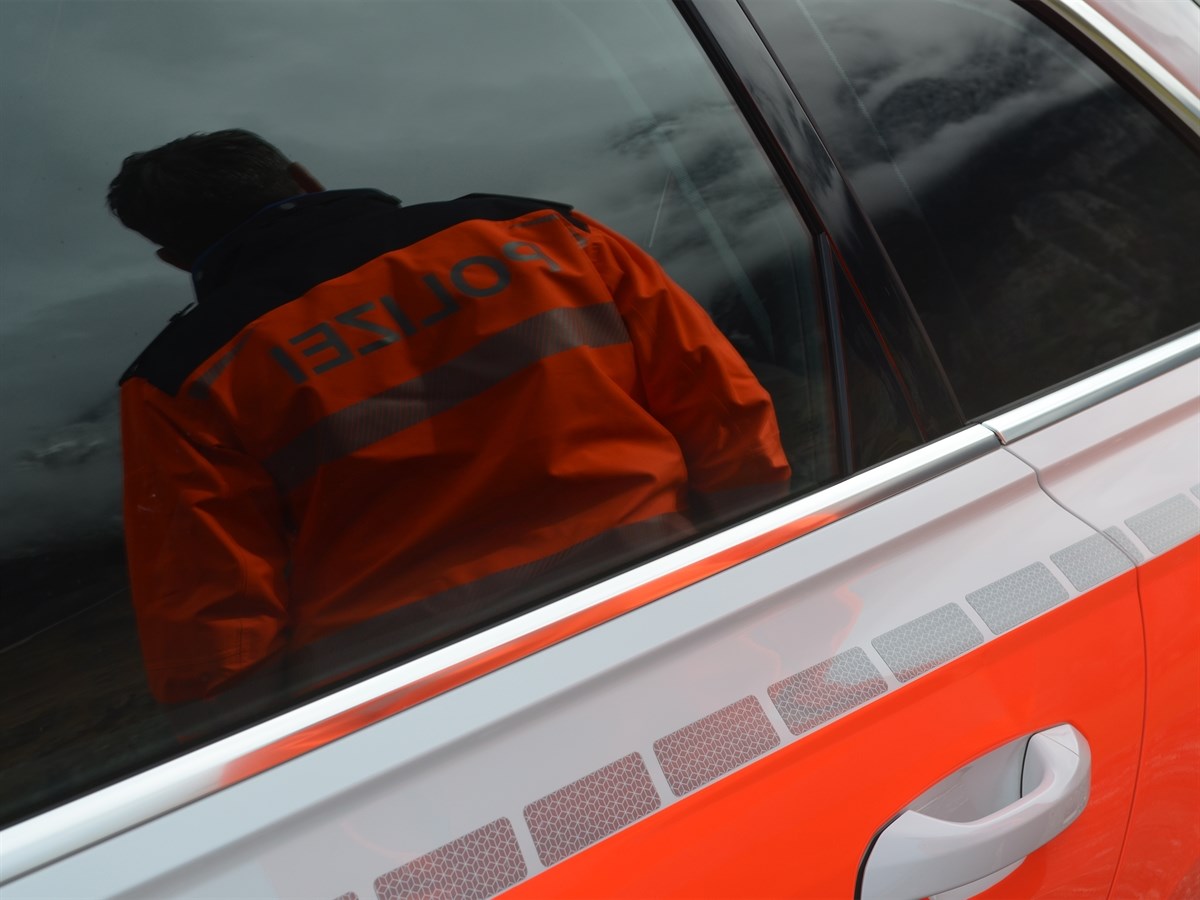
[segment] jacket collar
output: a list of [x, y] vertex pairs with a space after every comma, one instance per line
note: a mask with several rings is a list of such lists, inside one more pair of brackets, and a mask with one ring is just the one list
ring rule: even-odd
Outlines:
[[376, 189], [347, 189], [299, 195], [267, 206], [198, 255], [192, 269], [192, 279], [197, 301], [201, 303], [232, 280], [272, 264], [300, 236], [333, 227], [370, 209], [376, 209], [381, 205], [399, 207], [400, 200]]

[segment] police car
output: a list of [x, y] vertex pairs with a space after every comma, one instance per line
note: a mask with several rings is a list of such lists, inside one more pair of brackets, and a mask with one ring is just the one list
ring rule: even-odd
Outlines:
[[[3, 897], [676, 897], [1186, 897], [1200, 892], [1200, 305], [1200, 8], [1186, 0], [659, 0], [643, 2], [164, 4], [6, 2], [0, 38], [3, 179], [0, 347], [8, 477], [0, 488], [5, 624], [0, 880]], [[381, 187], [412, 203], [481, 191], [551, 198], [577, 207], [640, 244], [701, 304], [770, 392], [793, 476], [788, 495], [685, 539], [529, 584], [518, 602], [406, 643], [378, 641], [301, 688], [173, 709], [157, 705], [145, 687], [123, 568], [115, 379], [190, 290], [105, 217], [102, 191], [125, 153], [193, 131], [237, 125], [265, 133], [333, 185]]]

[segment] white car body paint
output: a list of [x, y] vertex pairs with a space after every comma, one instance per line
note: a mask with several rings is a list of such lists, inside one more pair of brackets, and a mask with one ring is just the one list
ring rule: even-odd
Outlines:
[[[676, 800], [655, 757], [655, 741], [747, 696], [757, 698], [782, 746], [794, 740], [768, 695], [768, 686], [851, 648], [862, 648], [890, 690], [904, 689], [871, 641], [949, 604], [961, 611], [984, 643], [993, 635], [964, 598], [970, 593], [1095, 533], [1043, 494], [1030, 468], [1001, 448], [914, 488], [701, 582], [244, 782], [43, 868], [5, 887], [7, 897], [142, 896], [336, 897], [348, 891], [370, 898], [375, 878], [501, 817], [511, 821], [531, 877], [542, 868], [522, 814], [526, 805], [633, 752], [641, 753], [663, 806]], [[1077, 594], [1063, 582], [1064, 597]]]
[[1165, 67], [1195, 95], [1200, 96], [1200, 5], [1191, 0], [1088, 0], [1091, 5], [1112, 21]]
[[1116, 526], [1128, 536], [1147, 559], [1164, 551], [1149, 546], [1126, 521], [1176, 497], [1200, 507], [1200, 499], [1191, 489], [1200, 483], [1200, 361], [1193, 361], [1008, 445], [1011, 451], [1037, 469], [1046, 491], [1101, 532]]

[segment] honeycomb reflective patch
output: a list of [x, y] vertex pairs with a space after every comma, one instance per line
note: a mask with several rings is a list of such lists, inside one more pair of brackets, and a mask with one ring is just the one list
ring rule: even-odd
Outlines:
[[993, 632], [998, 635], [1069, 598], [1069, 593], [1043, 563], [1037, 562], [967, 595], [966, 599]]
[[886, 692], [887, 684], [863, 649], [856, 647], [769, 686], [768, 695], [791, 732], [799, 735], [870, 699]]
[[560, 789], [525, 807], [524, 814], [542, 863], [550, 866], [660, 808], [661, 800], [640, 754], [633, 753]]
[[1187, 499], [1185, 495], [1180, 494], [1126, 520], [1126, 524], [1143, 543], [1154, 553], [1160, 553], [1200, 533], [1200, 508]]
[[482, 900], [510, 887], [526, 877], [527, 869], [510, 821], [506, 818], [501, 818], [416, 859], [376, 879], [375, 890], [379, 900], [396, 900], [413, 897], [436, 897], [442, 900]]
[[1118, 574], [1131, 568], [1133, 564], [1105, 535], [1096, 534], [1051, 555], [1051, 559], [1078, 591], [1085, 591], [1108, 580]]
[[1115, 526], [1105, 529], [1104, 534], [1113, 540], [1116, 544], [1135, 564], [1139, 564], [1144, 561], [1144, 557], [1140, 550], [1135, 546], [1130, 538], [1119, 528]]
[[756, 698], [749, 696], [656, 741], [653, 749], [673, 792], [680, 797], [712, 781], [780, 744], [779, 737]]
[[982, 643], [983, 636], [961, 608], [954, 603], [950, 603], [890, 631], [872, 640], [872, 645], [884, 660], [899, 681], [904, 682], [924, 673]]

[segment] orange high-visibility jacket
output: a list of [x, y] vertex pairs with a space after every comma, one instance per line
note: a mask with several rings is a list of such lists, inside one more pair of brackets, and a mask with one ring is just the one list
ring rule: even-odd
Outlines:
[[202, 256], [193, 274], [198, 304], [173, 320], [121, 380], [126, 534], [133, 599], [150, 687], [162, 702], [206, 697], [268, 657], [422, 598], [543, 559], [620, 526], [686, 510], [688, 494], [786, 481], [789, 473], [769, 397], [701, 308], [634, 244], [566, 206], [519, 198], [480, 195], [408, 208], [377, 190], [350, 190], [306, 195], [261, 211]]

